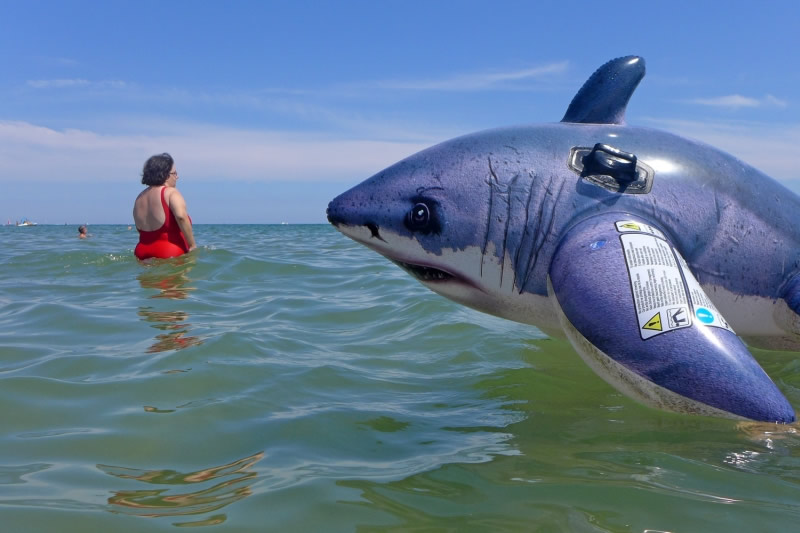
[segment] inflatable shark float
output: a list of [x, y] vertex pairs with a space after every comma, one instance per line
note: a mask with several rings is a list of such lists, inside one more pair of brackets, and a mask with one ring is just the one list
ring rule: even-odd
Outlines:
[[537, 327], [549, 335], [565, 336], [588, 365], [617, 390], [644, 404], [676, 412], [783, 423], [795, 421], [794, 409], [748, 351], [746, 344], [774, 350], [800, 350], [800, 199], [768, 176], [716, 148], [665, 132], [625, 125], [626, 104], [646, 71], [643, 58], [631, 56], [610, 61], [595, 72], [575, 96], [560, 123], [493, 129], [449, 140], [400, 161], [332, 200], [327, 211], [328, 219], [340, 232], [390, 259], [434, 292], [478, 310]]

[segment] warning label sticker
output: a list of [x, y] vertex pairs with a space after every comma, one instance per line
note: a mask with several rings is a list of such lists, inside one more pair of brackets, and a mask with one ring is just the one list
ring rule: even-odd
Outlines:
[[661, 323], [661, 313], [659, 312], [650, 319], [641, 329], [646, 329], [656, 331], [663, 331]]
[[659, 230], [647, 224], [641, 222], [630, 220], [624, 220], [622, 221], [617, 221], [615, 225], [618, 232], [622, 233], [637, 232], [647, 233], [653, 235], [663, 238], [665, 238], [664, 234]]
[[638, 318], [640, 335], [645, 340], [659, 334], [693, 325], [690, 303], [679, 265], [676, 260], [671, 247], [666, 241], [653, 235], [623, 232], [620, 237], [624, 251], [636, 310]]
[[707, 296], [700, 285], [691, 272], [685, 260], [677, 253], [688, 288], [691, 300], [693, 314], [700, 323], [707, 326], [723, 328], [733, 332], [733, 330], [711, 301]]

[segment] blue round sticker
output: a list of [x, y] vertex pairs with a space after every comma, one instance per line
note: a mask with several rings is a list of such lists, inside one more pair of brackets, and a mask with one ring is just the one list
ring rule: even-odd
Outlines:
[[702, 323], [707, 324], [714, 322], [714, 317], [713, 313], [709, 310], [701, 307], [696, 310], [696, 316]]

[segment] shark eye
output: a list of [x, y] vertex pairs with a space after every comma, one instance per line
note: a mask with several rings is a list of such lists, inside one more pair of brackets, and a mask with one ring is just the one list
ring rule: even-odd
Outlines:
[[422, 230], [426, 228], [430, 221], [430, 211], [427, 205], [423, 203], [417, 203], [413, 208], [409, 214], [409, 225], [412, 230]]
[[414, 204], [413, 208], [406, 214], [405, 224], [408, 229], [413, 232], [418, 232], [423, 234], [440, 233], [440, 225], [436, 213], [436, 203], [418, 199]]
[[435, 200], [419, 197], [410, 199], [415, 204], [406, 215], [405, 224], [409, 231], [416, 233], [421, 233], [424, 235], [437, 234], [441, 233], [441, 227], [437, 210], [439, 204]]
[[416, 203], [406, 217], [406, 225], [410, 231], [427, 233], [430, 229], [429, 227], [431, 220], [431, 215], [429, 207], [424, 203]]

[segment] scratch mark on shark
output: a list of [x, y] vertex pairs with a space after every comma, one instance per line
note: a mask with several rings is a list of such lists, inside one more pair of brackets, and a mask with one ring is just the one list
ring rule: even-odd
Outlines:
[[[546, 231], [541, 231], [541, 224], [539, 225], [536, 243], [536, 248], [532, 256], [533, 261], [528, 270], [520, 291], [526, 286], [530, 278], [530, 276], [537, 266], [540, 253], [546, 242], [548, 237], [552, 234], [556, 219], [556, 211], [565, 188], [565, 182], [560, 182], [558, 191], [552, 200], [549, 210], [549, 218]], [[554, 181], [552, 175], [545, 195], [553, 197], [552, 185]], [[541, 203], [540, 216], [540, 222], [543, 218], [543, 212], [545, 208], [545, 201]]]
[[511, 180], [507, 188], [506, 199], [506, 203], [507, 205], [502, 248], [500, 255], [499, 254], [501, 268], [500, 275], [500, 287], [502, 287], [503, 283], [505, 268], [505, 259], [509, 233], [509, 227], [511, 216], [511, 209], [512, 205], [511, 198], [513, 190], [513, 187], [516, 181], [518, 175], [515, 175]]
[[[517, 283], [517, 267], [520, 263], [519, 261], [523, 246], [528, 242], [527, 240], [530, 231], [528, 226], [529, 222], [531, 204], [533, 197], [533, 187], [535, 179], [535, 175], [529, 171], [529, 176], [530, 178], [527, 193], [527, 198], [525, 210], [524, 228], [517, 249], [512, 267], [513, 267], [514, 275], [512, 286], [512, 289]], [[524, 279], [527, 275], [527, 271], [523, 275]]]
[[538, 252], [540, 248], [537, 244], [541, 236], [541, 231], [544, 215], [544, 206], [547, 200], [547, 197], [552, 195], [553, 176], [551, 175], [545, 189], [544, 196], [538, 206], [537, 213], [535, 230], [535, 236], [532, 244], [525, 271], [522, 284], [519, 287], [519, 293], [521, 294], [529, 279], [538, 259]]
[[498, 179], [493, 169], [491, 160], [491, 156], [487, 156], [490, 177], [486, 182], [489, 188], [489, 196], [488, 215], [486, 218], [486, 229], [481, 253], [480, 276], [483, 277], [483, 268], [490, 235], [492, 216], [492, 208], [494, 201], [494, 188], [492, 185], [492, 178], [496, 183]]
[[496, 242], [495, 254], [498, 258], [500, 266], [499, 286], [503, 287], [506, 261], [506, 255], [509, 245], [511, 215], [513, 206], [513, 196], [516, 183], [519, 177], [518, 173], [507, 181], [503, 181], [496, 170], [489, 155], [488, 164], [490, 177], [489, 181], [490, 193], [489, 215], [481, 262], [481, 273], [488, 249], [489, 241]]

